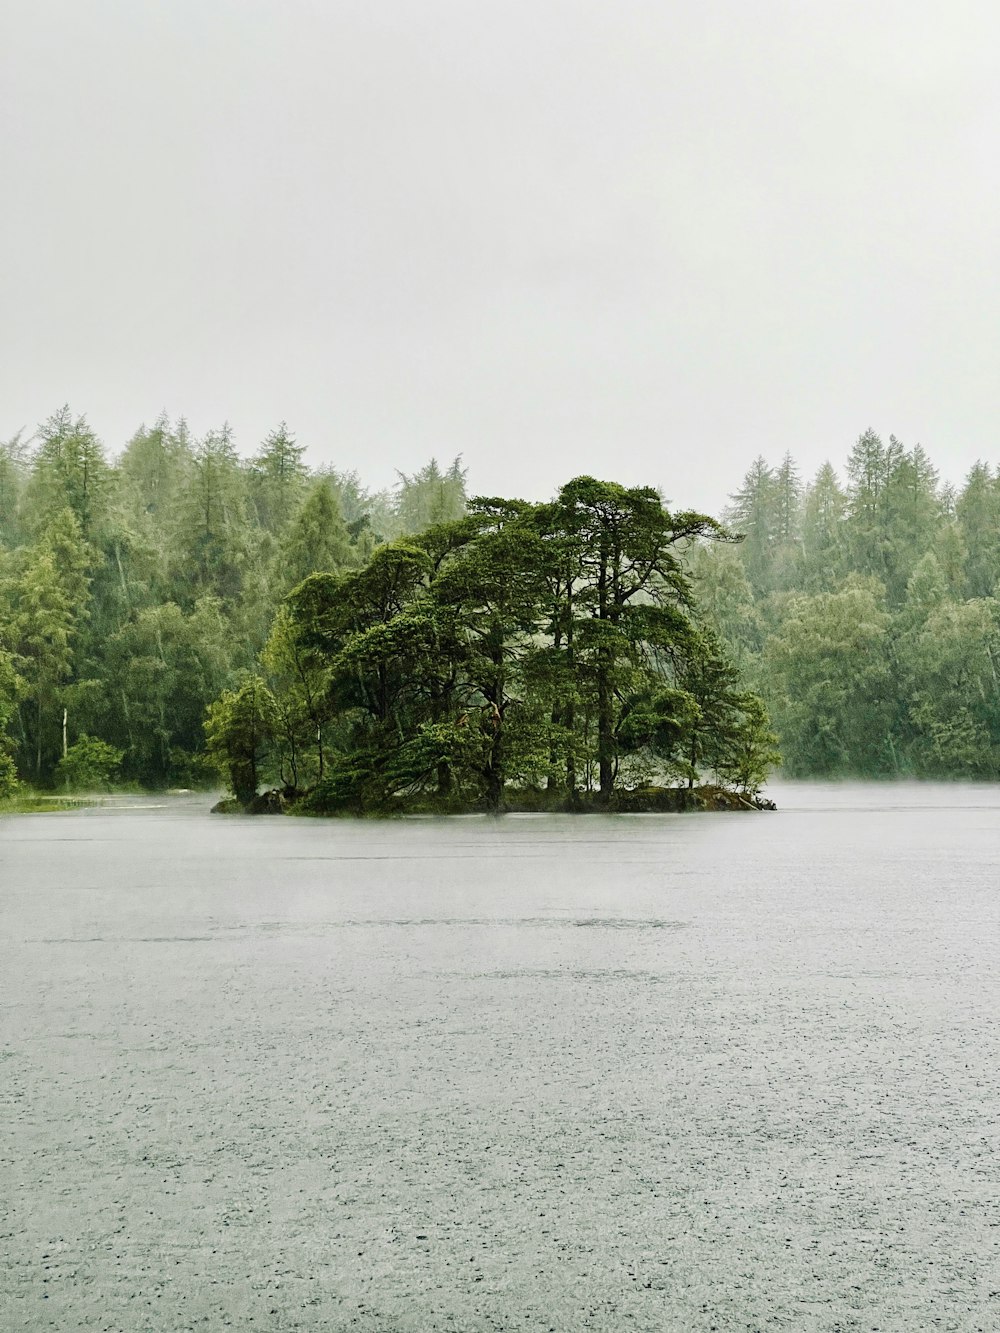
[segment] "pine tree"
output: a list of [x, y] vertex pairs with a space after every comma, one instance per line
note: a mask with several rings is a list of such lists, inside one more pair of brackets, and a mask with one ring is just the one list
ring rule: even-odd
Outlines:
[[779, 504], [775, 473], [762, 456], [758, 456], [746, 474], [739, 490], [731, 495], [731, 504], [725, 514], [730, 526], [743, 537], [742, 556], [752, 585], [757, 592], [770, 590], [772, 548], [778, 536], [779, 522], [778, 512]]
[[327, 480], [323, 478], [313, 484], [302, 507], [290, 526], [286, 539], [278, 548], [277, 558], [280, 581], [285, 588], [293, 587], [315, 571], [338, 572], [349, 567], [352, 562], [351, 545], [335, 493]]
[[94, 540], [103, 520], [112, 478], [103, 448], [83, 417], [74, 418], [68, 406], [64, 406], [39, 428], [37, 447], [25, 498], [25, 505], [31, 529], [37, 534], [54, 514], [67, 506], [72, 509], [87, 540]]
[[297, 444], [284, 421], [268, 435], [252, 461], [252, 489], [259, 525], [271, 534], [279, 534], [284, 531], [303, 499], [308, 473], [303, 458], [305, 447]]

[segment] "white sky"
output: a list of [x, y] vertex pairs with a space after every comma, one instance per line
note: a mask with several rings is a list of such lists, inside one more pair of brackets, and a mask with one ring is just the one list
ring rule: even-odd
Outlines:
[[229, 418], [245, 453], [284, 417], [317, 462], [330, 461], [382, 486], [428, 458], [464, 454], [475, 491], [543, 496], [579, 472], [662, 486], [675, 504], [718, 509], [758, 451], [776, 459], [790, 448], [808, 475], [828, 455], [838, 464], [865, 426], [924, 444], [945, 475], [958, 480], [978, 455], [999, 462], [1000, 6], [986, 0], [207, 0], [0, 0], [0, 438], [34, 425], [68, 399], [114, 451], [162, 410], [187, 417], [196, 434]]

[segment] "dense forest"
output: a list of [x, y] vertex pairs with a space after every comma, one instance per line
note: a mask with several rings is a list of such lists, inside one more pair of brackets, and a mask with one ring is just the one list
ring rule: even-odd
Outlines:
[[434, 463], [401, 480], [394, 493], [368, 494], [354, 474], [307, 470], [302, 449], [283, 425], [272, 432], [251, 459], [239, 457], [227, 426], [194, 441], [183, 421], [141, 428], [112, 462], [85, 420], [63, 408], [40, 427], [29, 447], [19, 437], [0, 446], [0, 790], [15, 778], [39, 788], [101, 785], [109, 781], [152, 787], [201, 785], [218, 780], [206, 760], [204, 722], [209, 704], [259, 660], [283, 597], [309, 573], [358, 567], [384, 539], [459, 516], [465, 509], [465, 478], [458, 461], [442, 473]]
[[698, 616], [686, 563], [693, 545], [732, 539], [718, 523], [703, 514], [667, 512], [657, 492], [578, 477], [549, 504], [467, 497], [459, 460], [442, 472], [433, 461], [388, 493], [369, 494], [354, 475], [308, 471], [301, 448], [283, 425], [247, 460], [239, 458], [227, 428], [194, 442], [181, 422], [140, 430], [113, 464], [83, 419], [64, 409], [43, 425], [31, 450], [12, 441], [0, 461], [2, 705], [7, 774], [41, 787], [82, 787], [117, 781], [153, 786], [192, 785], [220, 772], [244, 806], [267, 784], [317, 810], [382, 810], [423, 801], [439, 809], [501, 809], [510, 798], [556, 807], [620, 806], [625, 794], [661, 785], [692, 790], [706, 775], [749, 797], [756, 793], [776, 755], [763, 704], [743, 684], [713, 628]]
[[510, 792], [542, 806], [624, 806], [629, 792], [713, 782], [753, 795], [776, 759], [772, 724], [789, 774], [997, 777], [1000, 772], [1000, 478], [978, 463], [958, 491], [942, 484], [925, 452], [864, 432], [839, 476], [828, 463], [806, 484], [792, 461], [754, 463], [721, 520], [665, 509], [658, 492], [577, 477], [549, 503], [469, 497], [460, 459], [443, 471], [433, 461], [389, 491], [370, 493], [356, 474], [306, 467], [303, 448], [282, 424], [247, 458], [238, 454], [227, 426], [195, 441], [182, 421], [143, 427], [113, 460], [86, 423], [63, 408], [32, 437], [0, 444], [0, 795], [19, 781], [39, 788], [207, 785], [221, 773], [245, 804], [261, 786], [275, 786], [317, 809], [384, 809], [402, 796], [438, 808], [500, 808]]
[[701, 603], [746, 677], [764, 696], [779, 737], [788, 775], [998, 779], [1000, 764], [1000, 472], [977, 462], [959, 490], [942, 481], [926, 452], [867, 430], [854, 443], [841, 476], [827, 463], [804, 485], [791, 456], [772, 466], [759, 457], [750, 468], [723, 518], [745, 536], [740, 546], [697, 550], [691, 562]]

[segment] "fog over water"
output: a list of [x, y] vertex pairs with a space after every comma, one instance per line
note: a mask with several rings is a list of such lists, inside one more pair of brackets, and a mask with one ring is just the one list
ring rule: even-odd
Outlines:
[[12, 1329], [395, 1329], [898, 1330], [995, 1328], [1000, 1207], [995, 1180], [1000, 1089], [998, 838], [1000, 791], [991, 786], [773, 786], [779, 814], [374, 822], [209, 818], [203, 798], [122, 802], [106, 809], [0, 821], [0, 1076], [3, 1086], [0, 1327]]

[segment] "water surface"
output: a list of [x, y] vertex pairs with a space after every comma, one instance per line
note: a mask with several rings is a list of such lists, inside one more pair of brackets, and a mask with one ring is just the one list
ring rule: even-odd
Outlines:
[[383, 823], [209, 817], [198, 797], [0, 820], [0, 1328], [61, 1330], [346, 1329], [379, 1330], [995, 1330], [1000, 1309], [1000, 791], [989, 786], [779, 786], [777, 815], [471, 818]]

